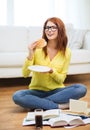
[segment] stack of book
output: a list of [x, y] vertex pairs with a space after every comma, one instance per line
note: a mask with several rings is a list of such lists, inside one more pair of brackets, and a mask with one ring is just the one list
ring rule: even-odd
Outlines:
[[[87, 102], [76, 100], [70, 99], [70, 109], [68, 110], [63, 110], [57, 109], [47, 110], [43, 112], [43, 125], [48, 125], [52, 127], [58, 127], [62, 126], [67, 127], [73, 126], [74, 127], [82, 125], [85, 125], [90, 123], [90, 111], [89, 111], [90, 109], [88, 108], [87, 107]], [[35, 112], [28, 112], [26, 116], [23, 121], [22, 125], [24, 126], [31, 125], [35, 125]]]

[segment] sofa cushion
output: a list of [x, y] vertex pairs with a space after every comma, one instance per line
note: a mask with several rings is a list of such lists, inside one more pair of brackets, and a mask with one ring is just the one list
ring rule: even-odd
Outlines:
[[8, 67], [6, 68], [11, 67], [17, 67], [18, 65], [18, 67], [22, 66], [24, 62], [27, 55], [27, 51], [26, 53], [24, 52], [7, 52], [9, 53], [3, 52], [5, 53], [0, 53], [0, 67]]
[[88, 30], [77, 30], [73, 29], [69, 35], [70, 35], [68, 38], [68, 46], [72, 49], [78, 49], [82, 48], [85, 35], [87, 31]]
[[73, 49], [72, 52], [71, 60], [70, 64], [77, 64], [90, 63], [90, 51], [88, 50], [80, 49], [76, 49], [78, 50]]
[[69, 46], [69, 42], [71, 38], [73, 29], [73, 24], [65, 24], [66, 32], [68, 39], [68, 44]]
[[90, 50], [90, 31], [88, 30], [85, 36], [83, 48], [89, 50]]
[[21, 51], [19, 52], [24, 51], [28, 50], [27, 49], [27, 45], [28, 41], [27, 42], [28, 35], [27, 34], [28, 32], [26, 27], [22, 27], [10, 26], [0, 26], [0, 52], [14, 52]]

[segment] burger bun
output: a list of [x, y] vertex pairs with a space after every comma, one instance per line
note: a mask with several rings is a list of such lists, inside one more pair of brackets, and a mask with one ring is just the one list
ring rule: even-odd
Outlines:
[[47, 45], [47, 41], [46, 43], [45, 39], [38, 39], [40, 40], [36, 41], [36, 47], [38, 48], [42, 48], [46, 46]]

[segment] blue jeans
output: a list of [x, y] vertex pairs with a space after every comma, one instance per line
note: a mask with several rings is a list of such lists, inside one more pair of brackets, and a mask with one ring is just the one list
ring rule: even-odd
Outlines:
[[14, 93], [13, 95], [13, 99], [16, 104], [21, 106], [25, 108], [33, 109], [37, 108], [48, 109], [56, 109], [58, 108], [58, 104], [62, 104], [70, 102], [69, 101], [69, 99], [78, 99], [84, 96], [85, 96], [85, 95], [87, 91], [86, 86], [85, 86], [82, 84], [73, 84], [73, 85], [63, 88], [59, 88], [51, 91], [45, 92], [47, 91], [33, 90], [20, 90]]

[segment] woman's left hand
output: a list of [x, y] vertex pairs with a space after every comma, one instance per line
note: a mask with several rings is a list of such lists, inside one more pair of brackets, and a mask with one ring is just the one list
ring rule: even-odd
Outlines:
[[53, 69], [51, 68], [49, 72], [49, 73], [53, 73]]

